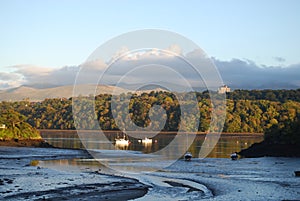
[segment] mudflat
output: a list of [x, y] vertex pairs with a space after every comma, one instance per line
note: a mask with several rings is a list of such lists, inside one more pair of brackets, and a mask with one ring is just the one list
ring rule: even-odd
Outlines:
[[12, 147], [0, 147], [0, 200], [127, 200], [141, 197], [147, 193], [148, 187], [134, 179], [111, 175], [104, 174], [99, 171], [84, 169], [67, 169], [61, 170], [41, 167], [37, 165], [37, 160], [47, 160], [75, 158], [88, 158], [89, 154], [83, 150], [73, 150], [49, 148]]
[[[124, 160], [112, 162], [111, 167], [127, 167], [129, 173], [109, 173], [103, 166], [94, 163], [95, 161], [86, 150], [78, 150], [47, 148], [17, 147], [0, 147], [0, 200], [140, 200], [215, 200], [300, 200], [300, 180], [295, 175], [295, 171], [299, 171], [300, 163], [299, 158], [277, 157], [245, 158], [234, 161], [228, 158], [206, 158], [202, 159], [194, 158], [188, 162], [180, 159], [168, 167], [163, 165], [167, 161], [149, 161], [149, 154], [134, 152], [135, 156], [146, 160], [128, 161]], [[144, 167], [150, 168], [163, 167], [161, 170], [152, 172], [144, 171], [130, 173], [132, 167], [144, 169]], [[108, 152], [118, 156], [122, 150]], [[84, 161], [94, 164], [92, 165], [80, 165]], [[96, 150], [103, 154], [104, 150]]]

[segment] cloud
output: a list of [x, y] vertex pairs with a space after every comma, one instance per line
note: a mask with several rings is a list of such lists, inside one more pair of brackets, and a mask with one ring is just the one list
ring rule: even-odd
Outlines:
[[12, 80], [8, 80], [4, 81], [0, 80], [0, 90], [2, 90], [12, 88], [17, 87], [23, 84], [22, 80], [16, 79]]
[[[205, 83], [211, 84], [216, 80], [210, 79], [210, 73], [215, 73], [207, 68], [201, 68], [200, 75], [182, 58], [165, 54], [161, 51], [154, 50], [150, 50], [120, 57], [116, 61], [109, 65], [100, 59], [87, 62], [77, 66], [66, 66], [59, 68], [51, 68], [29, 65], [25, 65], [11, 66], [11, 72], [4, 72], [0, 73], [0, 89], [5, 89], [15, 87], [22, 85], [33, 85], [37, 87], [72, 85], [76, 82], [78, 84], [102, 84], [113, 85], [120, 84], [119, 86], [127, 88], [141, 86], [154, 79], [155, 84], [160, 83], [164, 86], [172, 87], [181, 90], [185, 90], [186, 82], [189, 82], [193, 88], [198, 89], [206, 86], [201, 78], [201, 73], [209, 76], [205, 78]], [[286, 89], [295, 88], [300, 88], [300, 63], [286, 67], [280, 66], [261, 66], [250, 60], [233, 59], [230, 61], [223, 61], [215, 58], [211, 58], [219, 71], [224, 83], [228, 85], [232, 88], [253, 89], [263, 89], [267, 88], [271, 89], [282, 88]], [[200, 50], [194, 50], [185, 55], [189, 60], [196, 61], [206, 67], [209, 58]], [[181, 54], [181, 48], [175, 45], [168, 48], [176, 53]], [[125, 47], [115, 55], [120, 55], [126, 51]], [[277, 60], [283, 60], [279, 56]]]
[[175, 53], [176, 54], [181, 55], [182, 53], [181, 47], [179, 46], [180, 45], [174, 44], [170, 46], [169, 47], [167, 50]]
[[20, 75], [16, 73], [12, 73], [2, 72], [0, 74], [0, 80], [4, 81], [17, 80], [20, 78]]
[[[70, 85], [74, 83], [75, 75], [73, 71], [73, 67], [51, 68], [44, 67], [31, 65], [19, 65], [13, 66], [8, 67], [13, 71], [9, 73], [2, 72], [0, 76], [0, 82], [2, 83], [0, 86], [1, 89], [17, 87], [23, 85], [36, 85], [36, 87], [46, 86], [50, 85], [51, 86]], [[79, 67], [74, 67], [77, 68]]]
[[46, 80], [44, 78], [48, 76], [53, 70], [54, 69], [44, 67], [40, 67], [32, 65], [19, 65], [15, 66], [11, 66], [10, 68], [14, 69], [13, 73], [16, 74], [18, 74], [21, 79], [22, 77], [22, 82], [25, 84], [32, 82], [39, 83], [41, 83]]
[[82, 64], [78, 66], [66, 66], [59, 68], [53, 68], [31, 65], [18, 65], [9, 67], [12, 72], [9, 73], [5, 72], [0, 73], [0, 89], [3, 89], [17, 87], [22, 85], [26, 85], [33, 86], [39, 88], [50, 86], [57, 86], [72, 85], [75, 83], [78, 72], [80, 72], [84, 77], [79, 84], [83, 84], [90, 83], [90, 80], [98, 79], [101, 74], [106, 68], [106, 64], [99, 60], [88, 62]]
[[19, 84], [15, 85], [13, 83], [5, 82], [0, 82], [0, 90], [11, 88], [16, 87], [14, 86], [19, 86]]
[[103, 71], [107, 68], [107, 64], [102, 60], [100, 59], [96, 59], [98, 60], [88, 61], [84, 63], [79, 66], [81, 68], [88, 69], [90, 71]]
[[7, 88], [11, 88], [19, 86], [23, 84], [23, 78], [21, 74], [14, 72], [0, 72], [0, 90], [7, 89]]
[[287, 60], [282, 57], [273, 57], [274, 60], [278, 62], [282, 63], [286, 61]]
[[277, 66], [276, 67], [270, 66], [260, 66], [249, 60], [244, 60], [234, 59], [230, 61], [222, 61], [215, 59], [213, 59], [223, 79], [224, 83], [231, 86], [235, 88], [254, 89], [278, 89], [278, 88], [282, 89], [299, 88], [300, 86], [300, 63], [293, 65], [285, 67]]

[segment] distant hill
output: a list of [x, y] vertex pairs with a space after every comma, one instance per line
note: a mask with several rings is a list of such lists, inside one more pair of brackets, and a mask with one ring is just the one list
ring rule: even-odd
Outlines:
[[[133, 92], [127, 89], [114, 86], [102, 85], [83, 84], [76, 87], [76, 94], [73, 94], [74, 85], [53, 87], [45, 88], [45, 86], [39, 87], [38, 85], [26, 86], [27, 85], [14, 88], [0, 91], [0, 101], [18, 101], [28, 99], [31, 101], [41, 101], [47, 98], [69, 98], [73, 96], [80, 96], [78, 95], [86, 96], [93, 94], [96, 88], [96, 95], [101, 94], [112, 94], [113, 92], [118, 95], [122, 93]], [[136, 92], [140, 94], [144, 92], [148, 93], [151, 91], [166, 91], [166, 89], [158, 88], [151, 89], [142, 89]]]
[[37, 84], [23, 85], [23, 86], [31, 88], [40, 89], [53, 88], [63, 86], [61, 85], [57, 85], [50, 83], [35, 83]]
[[[63, 86], [48, 88], [37, 88], [26, 86], [21, 86], [16, 88], [5, 90], [0, 91], [0, 101], [18, 101], [23, 100], [28, 98], [31, 101], [39, 101], [43, 100], [47, 98], [69, 98], [73, 96], [73, 91], [74, 86], [72, 85], [68, 85], [70, 86]], [[82, 95], [84, 96], [92, 94], [90, 92], [95, 90], [97, 86], [97, 89], [96, 94], [100, 94], [100, 93], [104, 94], [106, 93], [110, 94], [114, 91], [117, 94], [125, 93], [129, 91], [128, 90], [112, 86], [100, 85], [96, 86], [96, 85], [89, 84], [85, 84], [83, 85], [78, 85], [76, 88], [77, 94], [74, 94], [76, 96]]]

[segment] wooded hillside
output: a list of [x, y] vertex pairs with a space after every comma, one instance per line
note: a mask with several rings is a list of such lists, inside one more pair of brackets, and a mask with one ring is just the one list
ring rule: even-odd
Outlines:
[[[278, 90], [254, 91], [238, 90], [227, 94], [227, 113], [223, 132], [244, 132], [257, 133], [262, 132], [282, 122], [288, 121], [293, 122], [300, 113], [300, 90]], [[115, 113], [122, 118], [124, 124], [128, 124], [132, 121], [139, 126], [146, 126], [150, 123], [149, 114], [150, 108], [155, 105], [160, 106], [165, 109], [166, 114], [163, 118], [167, 119], [163, 130], [168, 131], [177, 131], [180, 123], [181, 107], [187, 107], [195, 103], [187, 101], [180, 104], [173, 93], [165, 92], [152, 92], [150, 93], [144, 93], [140, 95], [134, 94], [121, 94], [119, 98], [124, 100], [127, 96], [129, 101], [124, 101], [116, 106], [117, 111], [111, 110], [111, 95], [104, 94], [96, 96], [95, 100], [86, 100], [86, 108], [94, 101], [95, 103], [95, 112], [93, 115], [82, 112], [84, 121], [79, 122], [82, 128], [90, 128], [90, 123], [94, 117], [98, 120], [99, 124], [103, 130], [117, 130], [118, 128], [112, 114]], [[2, 112], [6, 108], [10, 108], [15, 111], [26, 117], [26, 122], [38, 129], [75, 129], [72, 111], [72, 99], [47, 99], [41, 102], [20, 101], [18, 102], [0, 102], [0, 108]], [[199, 111], [193, 111], [199, 115], [200, 119], [195, 118], [193, 115], [188, 115], [184, 123], [186, 128], [191, 127], [195, 124], [195, 121], [199, 121], [199, 131], [204, 132], [209, 128], [211, 109], [211, 105], [208, 92], [196, 93], [198, 103]], [[193, 93], [188, 93], [183, 96], [196, 95]], [[159, 128], [158, 124], [153, 126]], [[128, 116], [125, 115], [129, 112]]]

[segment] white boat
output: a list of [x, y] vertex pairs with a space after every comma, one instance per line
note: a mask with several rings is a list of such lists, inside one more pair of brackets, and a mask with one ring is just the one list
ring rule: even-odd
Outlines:
[[115, 141], [116, 145], [128, 145], [129, 144], [129, 140], [127, 140], [124, 138], [116, 138]]
[[190, 161], [192, 159], [192, 155], [191, 152], [186, 152], [184, 156], [185, 161]]
[[[187, 151], [186, 152], [184, 155], [184, 160], [187, 161], [191, 161], [192, 157], [192, 153], [188, 151]], [[186, 133], [186, 150], [189, 150], [188, 149], [189, 145], [188, 142], [189, 138], [188, 140], [188, 136]]]
[[152, 143], [152, 139], [145, 137], [146, 138], [142, 139], [142, 143], [148, 143], [146, 144]]
[[116, 139], [115, 137], [115, 144], [121, 146], [125, 146], [129, 145], [130, 142], [128, 138], [126, 140], [126, 136], [124, 133], [123, 138], [121, 137], [120, 139], [119, 134]]
[[238, 158], [238, 156], [236, 152], [235, 152], [230, 155], [230, 156], [232, 160], [237, 160]]

